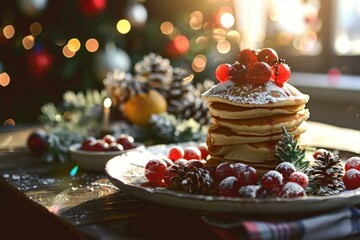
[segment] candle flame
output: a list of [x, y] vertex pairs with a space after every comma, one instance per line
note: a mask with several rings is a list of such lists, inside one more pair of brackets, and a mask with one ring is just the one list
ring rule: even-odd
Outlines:
[[110, 98], [106, 98], [103, 103], [104, 108], [108, 108], [107, 109], [111, 107], [112, 103], [111, 99]]

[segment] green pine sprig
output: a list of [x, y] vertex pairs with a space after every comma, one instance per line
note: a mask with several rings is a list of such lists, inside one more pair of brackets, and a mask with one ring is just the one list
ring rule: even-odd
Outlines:
[[276, 152], [275, 156], [282, 162], [289, 162], [293, 163], [297, 170], [303, 172], [309, 167], [309, 161], [304, 161], [305, 157], [305, 149], [300, 148], [298, 145], [298, 141], [294, 139], [294, 136], [290, 134], [289, 133], [283, 125], [282, 128], [282, 136], [278, 143], [275, 147], [275, 152]]

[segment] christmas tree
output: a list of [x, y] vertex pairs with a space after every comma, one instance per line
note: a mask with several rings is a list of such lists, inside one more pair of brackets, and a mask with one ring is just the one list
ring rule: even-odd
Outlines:
[[72, 0], [60, 1], [38, 0], [3, 0], [0, 7], [1, 20], [0, 43], [0, 94], [2, 98], [0, 106], [1, 122], [11, 119], [17, 122], [38, 122], [41, 106], [49, 102], [60, 102], [64, 93], [68, 91], [80, 92], [92, 89], [103, 90], [103, 81], [107, 73], [117, 69], [132, 72], [134, 64], [142, 59], [144, 55], [154, 52], [170, 59], [173, 65], [187, 69], [194, 73], [194, 84], [213, 77], [214, 69], [218, 64], [234, 57], [238, 52], [239, 34], [235, 29], [232, 1], [203, 0], [165, 1], [160, 0], [144, 1], [129, 0], [125, 1], [113, 0]]

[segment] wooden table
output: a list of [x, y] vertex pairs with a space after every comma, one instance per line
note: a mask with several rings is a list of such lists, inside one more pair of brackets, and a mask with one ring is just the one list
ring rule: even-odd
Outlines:
[[[197, 212], [159, 205], [132, 197], [120, 191], [109, 182], [104, 173], [92, 172], [87, 172], [80, 169], [74, 177], [70, 176], [70, 171], [76, 165], [71, 162], [65, 164], [53, 163], [44, 163], [40, 159], [31, 157], [26, 145], [27, 138], [34, 127], [27, 127], [4, 130], [0, 133], [0, 180], [2, 177], [2, 184], [10, 184], [18, 193], [14, 194], [16, 200], [26, 195], [26, 200], [31, 199], [29, 202], [23, 201], [19, 204], [12, 205], [12, 201], [2, 202], [0, 193], [0, 200], [3, 211], [7, 210], [9, 216], [13, 213], [20, 214], [12, 224], [7, 224], [7, 219], [0, 215], [1, 224], [8, 227], [0, 232], [10, 234], [10, 240], [16, 232], [20, 237], [31, 236], [50, 237], [54, 239], [62, 239], [64, 235], [57, 235], [53, 227], [51, 231], [46, 231], [51, 223], [63, 224], [62, 233], [69, 233], [68, 239], [157, 239], [186, 238], [217, 239], [219, 238], [208, 229], [200, 217], [206, 215], [211, 217], [211, 213]], [[310, 145], [360, 153], [360, 131], [340, 128], [316, 122], [309, 122], [308, 136], [311, 136]], [[54, 213], [49, 215], [44, 214], [44, 209]], [[38, 212], [34, 211], [34, 201], [37, 205]], [[33, 227], [37, 222], [41, 222], [42, 226]], [[18, 229], [26, 229], [23, 236]], [[44, 221], [45, 216], [54, 220]]]

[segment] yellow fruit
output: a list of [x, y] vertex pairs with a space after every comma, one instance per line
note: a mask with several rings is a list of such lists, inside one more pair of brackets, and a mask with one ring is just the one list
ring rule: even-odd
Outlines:
[[132, 96], [127, 102], [123, 104], [123, 110], [125, 115], [130, 122], [143, 126], [147, 126], [149, 124], [149, 120], [152, 114], [157, 114], [167, 111], [167, 104], [165, 99], [160, 93], [155, 90], [151, 90], [147, 93], [141, 93], [137, 95]]

